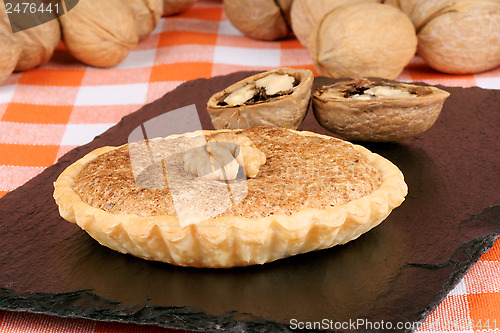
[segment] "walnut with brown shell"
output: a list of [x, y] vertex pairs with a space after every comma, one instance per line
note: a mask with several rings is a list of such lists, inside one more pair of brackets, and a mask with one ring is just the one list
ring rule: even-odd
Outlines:
[[414, 15], [421, 13], [425, 19], [422, 23], [415, 21], [418, 35], [418, 52], [431, 67], [442, 72], [452, 74], [472, 74], [490, 70], [500, 65], [500, 1], [472, 1], [451, 1], [443, 2], [444, 8], [439, 9], [435, 7], [428, 10], [418, 10], [428, 2], [421, 3], [415, 7]]
[[131, 7], [134, 14], [137, 22], [138, 34], [139, 39], [141, 40], [148, 36], [156, 27], [163, 13], [163, 0], [129, 0], [130, 7]]
[[422, 86], [400, 82], [378, 79], [358, 79], [354, 80], [346, 79], [333, 84], [321, 87], [314, 91], [312, 103], [315, 117], [322, 126], [333, 133], [350, 140], [371, 141], [400, 141], [418, 135], [430, 128], [438, 118], [444, 102], [449, 93], [438, 88], [430, 86]]
[[208, 100], [207, 109], [215, 129], [242, 129], [257, 126], [277, 126], [292, 129], [296, 129], [305, 117], [309, 105], [311, 88], [314, 78], [313, 74], [310, 70], [304, 69], [282, 68], [275, 70], [256, 74], [234, 84], [220, 92], [216, 93]]
[[54, 19], [45, 23], [33, 27], [22, 31], [16, 32], [15, 35], [21, 48], [21, 53], [15, 71], [27, 71], [35, 68], [40, 65], [44, 64], [49, 61], [61, 38], [61, 29], [58, 21], [54, 14]]
[[418, 40], [418, 54], [433, 68], [441, 72], [452, 74], [468, 74], [486, 71], [494, 68], [500, 65], [500, 0], [385, 0], [384, 2], [402, 10], [411, 20], [416, 29]]
[[[412, 17], [412, 13], [414, 9], [417, 5], [420, 0], [384, 0], [383, 3], [384, 4], [390, 5], [397, 8], [411, 18]], [[432, 1], [437, 2], [437, 0]]]
[[163, 2], [163, 12], [162, 16], [170, 16], [174, 15], [179, 14], [189, 9], [197, 0], [162, 0]]
[[232, 25], [245, 35], [252, 38], [260, 40], [277, 40], [287, 37], [291, 31], [288, 21], [290, 16], [291, 1], [287, 0], [223, 0], [225, 12]]
[[117, 65], [127, 57], [131, 49], [135, 47], [139, 40], [139, 34], [138, 23], [135, 15], [128, 1], [116, 0], [86, 0], [80, 2], [70, 11], [59, 17], [63, 35], [63, 40], [65, 45], [69, 51], [75, 58], [88, 65], [96, 67], [111, 67]]
[[22, 49], [18, 42], [17, 38], [13, 33], [9, 23], [8, 17], [5, 11], [3, 10], [0, 4], [0, 84], [8, 78], [13, 72], [19, 59]]
[[[316, 27], [321, 21], [323, 17], [331, 11], [339, 7], [353, 3], [353, 0], [294, 0], [290, 12], [292, 30], [297, 38], [303, 46], [308, 47], [310, 38]], [[381, 3], [383, 0], [363, 0], [366, 2], [372, 2]]]
[[325, 15], [317, 25], [309, 40], [308, 49], [317, 71], [321, 75], [333, 78], [350, 77], [354, 78], [371, 77], [382, 77], [388, 79], [394, 79], [399, 75], [414, 56], [417, 48], [417, 38], [413, 24], [407, 16], [399, 10], [391, 6], [382, 4], [363, 1], [356, 1], [336, 8]]

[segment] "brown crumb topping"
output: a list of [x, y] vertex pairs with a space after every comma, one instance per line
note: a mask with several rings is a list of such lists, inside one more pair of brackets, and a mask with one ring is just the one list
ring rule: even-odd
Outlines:
[[[86, 203], [114, 214], [136, 214], [142, 216], [169, 215], [176, 216], [179, 209], [188, 209], [189, 213], [216, 216], [262, 217], [274, 214], [292, 214], [304, 208], [324, 208], [338, 206], [369, 194], [381, 185], [381, 173], [348, 143], [337, 139], [301, 135], [285, 129], [273, 127], [255, 127], [238, 131], [249, 137], [266, 156], [266, 162], [261, 168], [257, 177], [249, 179], [241, 177], [233, 181], [209, 180], [194, 176], [183, 169], [183, 153], [192, 146], [193, 138], [157, 139], [135, 144], [131, 144], [101, 155], [86, 165], [74, 183], [74, 189]], [[218, 202], [231, 202], [222, 212]]]

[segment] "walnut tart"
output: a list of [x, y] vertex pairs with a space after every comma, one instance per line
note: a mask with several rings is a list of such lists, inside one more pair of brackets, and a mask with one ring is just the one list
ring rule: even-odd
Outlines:
[[383, 221], [391, 211], [403, 202], [408, 190], [402, 172], [391, 162], [361, 146], [328, 136], [276, 127], [252, 127], [248, 129], [200, 131], [131, 143], [118, 147], [103, 147], [91, 152], [64, 170], [55, 183], [54, 197], [63, 218], [78, 225], [101, 244], [115, 250], [149, 260], [154, 260], [182, 266], [222, 268], [260, 264], [311, 251], [328, 248], [354, 240]]

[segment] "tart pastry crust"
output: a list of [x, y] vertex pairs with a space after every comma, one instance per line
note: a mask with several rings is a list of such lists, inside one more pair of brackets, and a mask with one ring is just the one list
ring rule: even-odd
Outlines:
[[[339, 205], [322, 208], [302, 207], [297, 211], [285, 213], [262, 214], [258, 217], [239, 215], [222, 214], [216, 217], [204, 216], [191, 216], [181, 221], [177, 216], [166, 214], [111, 213], [102, 208], [95, 207], [83, 200], [75, 189], [75, 184], [83, 170], [100, 156], [109, 152], [113, 152], [123, 147], [102, 147], [91, 152], [67, 168], [54, 183], [55, 188], [54, 195], [61, 216], [68, 221], [75, 223], [101, 244], [115, 250], [149, 260], [155, 260], [182, 266], [219, 268], [262, 264], [301, 253], [328, 248], [354, 240], [383, 221], [393, 209], [402, 203], [407, 193], [407, 188], [401, 171], [391, 162], [361, 146], [341, 141], [356, 150], [368, 163], [380, 172], [380, 185], [369, 193]], [[218, 130], [214, 131], [200, 131], [171, 136], [164, 139], [193, 138], [203, 135], [208, 136], [232, 130]], [[281, 129], [277, 131], [288, 131], [298, 138], [315, 137], [324, 140], [342, 140], [309, 132]]]

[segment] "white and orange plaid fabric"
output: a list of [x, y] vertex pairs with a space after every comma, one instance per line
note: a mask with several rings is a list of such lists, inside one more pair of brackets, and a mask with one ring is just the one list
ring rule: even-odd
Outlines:
[[[99, 69], [88, 67], [74, 60], [61, 43], [50, 62], [32, 71], [14, 74], [0, 86], [0, 197], [22, 184], [56, 162], [59, 157], [76, 146], [85, 144], [130, 113], [170, 91], [183, 82], [198, 78], [207, 78], [241, 70], [264, 70], [283, 66], [313, 69], [312, 61], [306, 49], [295, 39], [273, 42], [256, 41], [245, 37], [232, 26], [225, 14], [220, 0], [199, 0], [191, 9], [177, 16], [162, 18], [154, 32], [134, 49], [123, 63], [111, 69]], [[500, 240], [490, 251], [482, 256], [457, 286], [428, 317], [417, 332], [500, 332]], [[131, 324], [98, 322], [89, 320], [60, 318], [43, 315], [19, 312], [0, 311], [0, 332], [22, 333], [27, 332], [59, 333], [68, 332], [100, 333], [123, 332], [182, 332], [153, 326], [142, 326]], [[490, 89], [500, 89], [500, 68], [476, 75], [447, 75], [433, 71], [417, 55], [397, 79], [405, 81], [421, 81], [433, 84], [464, 87], [477, 86]]]

